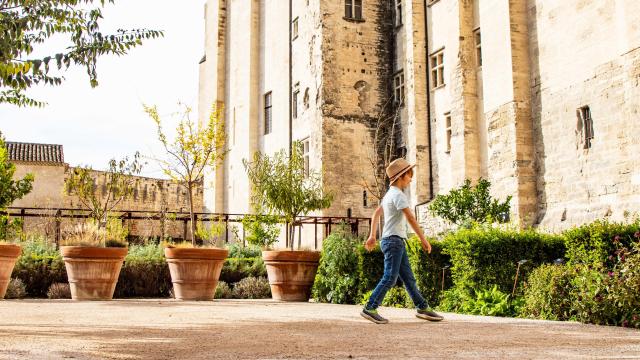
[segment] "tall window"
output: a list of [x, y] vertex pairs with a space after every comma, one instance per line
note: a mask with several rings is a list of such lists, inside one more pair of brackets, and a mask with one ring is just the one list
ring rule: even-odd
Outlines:
[[298, 99], [300, 91], [299, 90], [299, 82], [295, 84], [292, 96], [292, 116], [295, 120], [298, 116]]
[[404, 104], [405, 93], [404, 82], [404, 75], [402, 70], [400, 71], [394, 75], [394, 99], [397, 106], [403, 106]]
[[479, 28], [474, 31], [474, 41], [476, 52], [476, 58], [477, 66], [480, 67], [482, 66], [482, 62], [481, 41], [481, 35], [480, 30]]
[[589, 106], [584, 106], [579, 109], [580, 121], [582, 126], [582, 130], [584, 138], [584, 149], [588, 149], [591, 148], [594, 137], [593, 118], [592, 120], [590, 108]]
[[362, 0], [345, 0], [345, 18], [349, 19], [362, 20]]
[[402, 24], [402, 0], [395, 0], [396, 3], [395, 8], [395, 25], [397, 26], [401, 26]]
[[444, 64], [443, 59], [444, 53], [444, 49], [443, 49], [430, 56], [431, 62], [431, 73], [433, 88], [436, 88], [444, 85]]
[[452, 128], [451, 123], [452, 123], [451, 114], [449, 113], [445, 113], [444, 116], [445, 116], [446, 136], [446, 153], [450, 153], [451, 149]]
[[302, 141], [303, 153], [304, 171], [305, 177], [309, 177], [310, 170], [309, 157], [309, 140], [308, 138]]
[[264, 134], [270, 134], [272, 130], [272, 91], [268, 92], [264, 95], [264, 114], [265, 130]]
[[293, 20], [292, 25], [292, 40], [295, 40], [298, 36], [298, 17], [297, 17]]

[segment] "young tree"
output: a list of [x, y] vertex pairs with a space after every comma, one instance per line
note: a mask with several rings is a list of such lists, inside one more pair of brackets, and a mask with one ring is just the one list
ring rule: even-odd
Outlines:
[[163, 131], [160, 117], [156, 106], [148, 106], [144, 105], [144, 109], [157, 125], [158, 137], [164, 148], [167, 155], [167, 159], [156, 159], [164, 172], [168, 176], [174, 181], [182, 185], [187, 191], [188, 196], [191, 227], [191, 241], [195, 247], [196, 240], [194, 235], [197, 231], [193, 205], [194, 187], [203, 181], [205, 169], [210, 167], [215, 170], [226, 154], [225, 145], [225, 130], [221, 110], [214, 107], [209, 117], [208, 122], [204, 122], [199, 126], [192, 121], [189, 116], [191, 109], [186, 106], [177, 128], [177, 136], [171, 143]]
[[333, 195], [324, 193], [319, 172], [310, 171], [307, 177], [305, 172], [302, 142], [293, 142], [291, 157], [287, 157], [286, 150], [281, 150], [272, 157], [256, 152], [253, 157], [253, 161], [242, 160], [254, 190], [252, 200], [258, 207], [277, 214], [283, 216], [288, 230], [289, 238], [286, 245], [293, 249], [294, 237], [294, 226], [297, 216], [329, 207], [333, 200]]
[[[67, 70], [72, 64], [85, 67], [92, 87], [98, 86], [96, 67], [98, 57], [109, 54], [124, 55], [132, 48], [142, 44], [142, 40], [163, 36], [163, 32], [143, 29], [129, 30], [119, 30], [114, 34], [104, 34], [100, 32], [99, 23], [102, 18], [102, 10], [107, 2], [112, 4], [115, 0], [58, 0], [54, 1], [36, 0], [0, 0], [0, 27], [2, 33], [0, 43], [0, 103], [9, 103], [19, 106], [44, 106], [43, 102], [37, 101], [27, 96], [24, 92], [33, 85], [42, 84], [54, 86], [60, 85], [64, 79], [59, 75], [51, 75], [49, 71], [52, 64], [59, 70]], [[61, 52], [37, 58], [30, 57], [40, 47], [45, 47], [55, 37], [68, 36], [68, 43]]]
[[[139, 153], [136, 153], [131, 161], [126, 157], [119, 161], [112, 159], [109, 163], [109, 170], [100, 175], [93, 171], [91, 167], [77, 167], [65, 180], [64, 185], [64, 189], [68, 194], [77, 196], [80, 201], [90, 212], [90, 217], [94, 219], [98, 224], [99, 228], [107, 227], [108, 215], [119, 204], [130, 197], [133, 193], [135, 185], [138, 180], [134, 176], [140, 174], [142, 167]], [[98, 180], [102, 176], [102, 183], [105, 187], [105, 191], [98, 191]]]
[[16, 219], [11, 220], [6, 213], [7, 209], [14, 201], [22, 198], [32, 190], [33, 182], [34, 178], [33, 174], [27, 174], [23, 179], [17, 180], [13, 179], [16, 169], [14, 164], [8, 162], [8, 156], [5, 141], [0, 133], [0, 240], [6, 239], [9, 231], [20, 224]]

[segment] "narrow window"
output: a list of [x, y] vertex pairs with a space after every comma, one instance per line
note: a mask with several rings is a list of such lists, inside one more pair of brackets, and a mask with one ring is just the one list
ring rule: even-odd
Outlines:
[[345, 18], [349, 19], [362, 20], [362, 0], [345, 0]]
[[298, 106], [299, 88], [299, 82], [295, 84], [292, 96], [292, 116], [295, 120], [298, 116]]
[[292, 25], [292, 40], [295, 40], [298, 36], [298, 17], [297, 17], [293, 20]]
[[431, 56], [431, 72], [433, 88], [437, 88], [444, 85], [444, 66], [443, 62], [444, 50], [441, 50]]
[[482, 66], [482, 62], [481, 41], [481, 33], [479, 28], [474, 31], [474, 40], [476, 52], [476, 56], [477, 66], [480, 67]]
[[580, 118], [579, 121], [581, 122], [584, 139], [584, 149], [588, 149], [591, 148], [594, 137], [593, 120], [591, 116], [590, 106], [584, 106], [579, 109]]
[[310, 170], [309, 163], [309, 140], [308, 138], [302, 141], [303, 151], [304, 172], [305, 177], [309, 177]]
[[444, 116], [445, 116], [446, 136], [446, 153], [450, 153], [451, 149], [452, 128], [451, 127], [451, 114], [449, 113], [445, 113]]
[[404, 75], [402, 70], [401, 69], [394, 77], [394, 96], [395, 104], [398, 106], [404, 106], [405, 89], [404, 86]]
[[366, 207], [368, 206], [367, 197], [367, 192], [365, 189], [363, 192], [363, 206]]
[[308, 109], [309, 107], [309, 88], [306, 88], [305, 91], [303, 98], [303, 104], [305, 109]]
[[264, 103], [265, 101], [264, 110], [264, 114], [265, 130], [264, 134], [270, 134], [272, 130], [272, 91], [268, 92], [264, 95]]
[[400, 26], [403, 24], [402, 19], [402, 0], [396, 0], [395, 14], [396, 26]]

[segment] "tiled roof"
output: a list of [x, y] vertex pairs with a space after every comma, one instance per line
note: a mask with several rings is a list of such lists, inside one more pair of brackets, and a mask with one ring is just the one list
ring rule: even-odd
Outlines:
[[9, 161], [31, 162], [40, 163], [47, 163], [64, 164], [63, 145], [14, 142], [6, 141], [6, 144]]

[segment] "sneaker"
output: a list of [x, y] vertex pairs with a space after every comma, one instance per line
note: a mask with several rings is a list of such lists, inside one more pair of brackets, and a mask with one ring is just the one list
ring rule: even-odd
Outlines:
[[361, 314], [361, 316], [377, 324], [385, 324], [389, 321], [378, 314], [377, 310], [369, 310], [365, 308], [364, 308], [360, 314]]
[[424, 309], [418, 309], [417, 312], [416, 316], [419, 318], [435, 322], [444, 320], [443, 319], [443, 317], [432, 310], [432, 309], [428, 307]]

